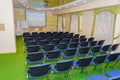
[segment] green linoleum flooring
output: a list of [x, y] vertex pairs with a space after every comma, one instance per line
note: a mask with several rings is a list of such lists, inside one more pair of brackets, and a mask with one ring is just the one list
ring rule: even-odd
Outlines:
[[[26, 60], [23, 48], [22, 37], [16, 37], [17, 48], [17, 52], [16, 53], [6, 54], [0, 54], [0, 80], [27, 80], [26, 78], [27, 66], [25, 62]], [[82, 69], [71, 69], [70, 73], [69, 71], [69, 75], [68, 79], [66, 76], [65, 78], [65, 73], [56, 74], [50, 73], [52, 74], [48, 75], [54, 77], [53, 80], [72, 80], [69, 78], [73, 76], [73, 80], [85, 80], [88, 75], [88, 68], [90, 71], [90, 75], [92, 75], [100, 73], [102, 74], [102, 65], [100, 66], [98, 66], [96, 70], [93, 70], [94, 67], [93, 66], [89, 66], [89, 67], [85, 69], [83, 73], [80, 73], [80, 70]], [[114, 69], [113, 65], [115, 64], [113, 63], [112, 63], [107, 67], [109, 68], [105, 68], [105, 72], [110, 70]], [[27, 79], [30, 80], [48, 80], [48, 77], [42, 77], [44, 78], [32, 79]], [[117, 64], [117, 69], [120, 69], [120, 61], [118, 65]], [[47, 61], [44, 63], [50, 63], [55, 64], [55, 61], [51, 62], [47, 62]], [[60, 61], [63, 60], [65, 59], [60, 59]], [[30, 66], [32, 65], [27, 65]], [[75, 57], [74, 59], [76, 59]], [[105, 63], [104, 65], [106, 65]]]

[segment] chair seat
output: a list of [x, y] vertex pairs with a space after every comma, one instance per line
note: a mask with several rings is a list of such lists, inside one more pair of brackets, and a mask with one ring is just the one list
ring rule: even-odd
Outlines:
[[85, 80], [107, 80], [107, 78], [101, 74], [96, 74], [98, 75], [90, 76]]
[[120, 70], [114, 70], [106, 72], [107, 75], [111, 77], [119, 76], [120, 74]]

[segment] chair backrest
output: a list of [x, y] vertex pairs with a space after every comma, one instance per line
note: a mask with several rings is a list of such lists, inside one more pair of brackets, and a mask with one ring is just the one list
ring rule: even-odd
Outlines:
[[28, 74], [29, 76], [28, 77], [36, 78], [37, 77], [42, 77], [46, 75], [47, 77], [47, 75], [50, 71], [51, 69], [50, 64], [40, 64], [42, 65], [33, 66], [29, 67], [28, 70]]
[[33, 42], [28, 42], [27, 41], [26, 46], [38, 45], [39, 44], [35, 41]]
[[91, 41], [89, 44], [89, 46], [93, 47], [91, 46], [96, 46], [97, 42], [98, 41]]
[[24, 37], [24, 42], [31, 42], [35, 41], [33, 37]]
[[39, 52], [40, 49], [38, 45], [33, 45], [35, 46], [27, 46], [27, 50], [29, 53], [34, 52]]
[[103, 45], [105, 41], [106, 40], [101, 40], [97, 42], [97, 45]]
[[79, 34], [74, 34], [73, 38], [79, 38]]
[[67, 43], [61, 43], [59, 44], [58, 44], [57, 48], [60, 49], [66, 49], [67, 45]]
[[102, 46], [95, 46], [91, 48], [91, 51], [94, 53], [98, 53], [100, 51], [101, 47]]
[[70, 41], [70, 39], [68, 38], [63, 38], [61, 42], [62, 43], [69, 43]]
[[101, 49], [103, 51], [108, 51], [110, 49], [111, 45], [112, 44], [108, 45], [104, 45]]
[[81, 35], [80, 38], [81, 39], [87, 37], [85, 35]]
[[110, 49], [111, 51], [115, 51], [119, 46], [120, 44], [113, 44]]
[[82, 47], [80, 48], [79, 49], [79, 53], [81, 54], [85, 54], [89, 53], [90, 47]]
[[87, 58], [82, 58], [78, 60], [76, 64], [78, 67], [82, 67], [83, 68], [89, 66], [89, 65], [91, 62], [93, 58], [94, 57], [85, 57]]
[[39, 45], [43, 46], [50, 43], [49, 42], [48, 40], [41, 40], [39, 43]]
[[77, 38], [73, 38], [72, 37], [71, 42], [78, 42], [80, 40]]
[[56, 63], [55, 68], [57, 71], [67, 71], [71, 68], [73, 64], [73, 60], [65, 60], [67, 61], [58, 62]]
[[78, 46], [78, 42], [73, 42], [69, 44], [69, 48], [77, 48]]
[[80, 38], [79, 42], [80, 40], [80, 42], [84, 42], [88, 39], [86, 38]]
[[55, 45], [52, 44], [48, 44], [46, 45], [42, 48], [46, 51], [54, 50]]
[[50, 59], [57, 59], [60, 55], [60, 51], [58, 50], [54, 51], [48, 51], [46, 55], [47, 58]]
[[54, 39], [49, 43], [56, 45], [60, 43], [60, 40], [58, 39]]
[[43, 58], [43, 54], [40, 52], [35, 52], [33, 53], [27, 54], [27, 59], [31, 62], [37, 61], [41, 61]]
[[104, 55], [96, 56], [92, 61], [93, 63], [98, 64], [102, 64], [105, 60], [108, 55], [106, 54], [102, 54]]
[[44, 40], [44, 37], [36, 37], [35, 40], [37, 42], [41, 42], [39, 41]]
[[23, 37], [31, 37], [32, 35], [28, 32], [24, 32], [23, 35]]
[[111, 62], [117, 60], [118, 56], [120, 55], [120, 53], [114, 53], [109, 55], [108, 55], [106, 59], [106, 61]]
[[88, 39], [89, 42], [94, 41], [94, 37], [91, 37], [89, 38]]
[[89, 43], [90, 42], [81, 42], [80, 45], [80, 47], [87, 47]]
[[67, 49], [64, 54], [67, 56], [74, 56], [76, 53], [77, 49], [75, 48], [73, 49]]

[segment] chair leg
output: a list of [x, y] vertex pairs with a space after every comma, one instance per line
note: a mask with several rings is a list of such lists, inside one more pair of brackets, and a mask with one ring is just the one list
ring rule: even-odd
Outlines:
[[109, 62], [108, 62], [105, 67], [106, 69], [109, 64]]
[[98, 67], [96, 65], [93, 70], [94, 70]]
[[84, 69], [85, 68], [82, 68], [80, 73], [83, 73]]

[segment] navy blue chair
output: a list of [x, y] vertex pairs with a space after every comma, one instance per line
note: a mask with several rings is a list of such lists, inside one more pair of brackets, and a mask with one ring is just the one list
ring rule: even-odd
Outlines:
[[[81, 58], [77, 61], [75, 61], [73, 66], [76, 68], [81, 68], [81, 74], [85, 68], [89, 66], [93, 58], [94, 57], [84, 57], [86, 58]], [[88, 71], [89, 71], [89, 70], [88, 69]]]
[[93, 46], [90, 51], [89, 53], [93, 55], [93, 56], [98, 53], [100, 52], [101, 46]]
[[105, 40], [99, 40], [97, 43], [98, 47], [100, 44], [102, 46], [104, 44]]
[[39, 52], [35, 52], [27, 54], [27, 63], [31, 64], [34, 63], [42, 62], [42, 61], [44, 57], [43, 53]]
[[114, 51], [118, 48], [120, 44], [115, 44], [111, 45], [110, 49], [108, 50], [113, 51]]
[[63, 58], [73, 58], [76, 53], [77, 49], [78, 48], [73, 48], [71, 49], [66, 49], [64, 53], [61, 54]]
[[85, 35], [81, 35], [79, 39], [86, 38], [86, 36]]
[[94, 41], [95, 38], [94, 37], [90, 37], [89, 39], [88, 37], [88, 42], [90, 42]]
[[61, 73], [65, 72], [67, 76], [68, 79], [68, 74], [73, 65], [73, 60], [66, 60], [64, 61], [58, 62], [54, 65], [52, 65], [52, 69], [54, 72], [55, 73]]
[[74, 34], [73, 38], [79, 38], [79, 34]]
[[96, 46], [97, 42], [98, 41], [91, 41], [89, 44], [90, 47]]
[[69, 43], [70, 41], [70, 39], [68, 38], [64, 38], [59, 42], [62, 43]]
[[[93, 61], [92, 59], [91, 65], [95, 66], [94, 69], [95, 70], [98, 65], [100, 65], [105, 62], [105, 60], [108, 55], [106, 54], [102, 54], [104, 55], [95, 56], [97, 57], [93, 58]], [[103, 70], [104, 67], [102, 65], [102, 70], [104, 74], [104, 68]]]
[[54, 50], [55, 45], [51, 44], [46, 44], [48, 45], [43, 46], [43, 50], [46, 51], [44, 52]]
[[51, 44], [58, 45], [60, 43], [60, 39], [54, 39], [50, 41]]
[[23, 35], [23, 37], [32, 37], [32, 35], [28, 32], [24, 32]]
[[87, 41], [87, 38], [80, 38], [79, 41], [80, 43], [83, 42]]
[[27, 46], [38, 45], [40, 45], [35, 41], [31, 42], [28, 42], [24, 44]]
[[90, 42], [81, 42], [80, 45], [80, 47], [87, 47], [89, 43]]
[[32, 37], [25, 37], [24, 40], [25, 43], [30, 42], [34, 42], [36, 40]]
[[[51, 67], [50, 64], [39, 64], [41, 65], [32, 66], [28, 67], [28, 78], [41, 78], [47, 76], [48, 76], [48, 73], [49, 75], [51, 71]], [[46, 79], [49, 80], [50, 80], [50, 78]]]
[[32, 32], [32, 36], [36, 37], [34, 36], [38, 35], [38, 32]]
[[80, 40], [77, 38], [73, 38], [72, 37], [71, 42], [78, 42]]
[[39, 45], [34, 45], [30, 46], [27, 46], [27, 53], [38, 52], [39, 52], [39, 49], [40, 51]]
[[109, 76], [107, 77], [101, 74], [97, 74], [92, 76], [87, 77], [85, 80], [120, 80], [120, 70], [112, 70], [105, 73]]
[[56, 50], [52, 51], [48, 51], [44, 57], [46, 61], [47, 59], [48, 61], [51, 60], [56, 60], [60, 57], [60, 53], [61, 54], [59, 50]]
[[78, 46], [78, 42], [73, 42], [69, 44], [68, 48], [77, 48]]
[[78, 56], [87, 56], [85, 55], [89, 54], [90, 47], [81, 47], [80, 49], [79, 47], [79, 51], [77, 53]]
[[41, 40], [39, 43], [40, 47], [42, 47], [46, 45], [47, 44], [49, 44], [49, 41], [47, 40]]
[[[113, 62], [117, 61], [118, 57], [120, 54], [120, 53], [114, 53], [109, 55], [108, 55], [105, 61], [107, 63], [105, 67], [105, 68], [110, 64], [108, 63]], [[116, 66], [116, 65], [117, 64], [113, 65]]]
[[57, 46], [58, 49], [61, 50], [65, 50], [67, 48], [68, 44], [66, 43], [59, 43]]
[[105, 52], [109, 51], [109, 50], [111, 46], [111, 44], [107, 45], [103, 45], [103, 46], [100, 51], [101, 52], [105, 53]]

